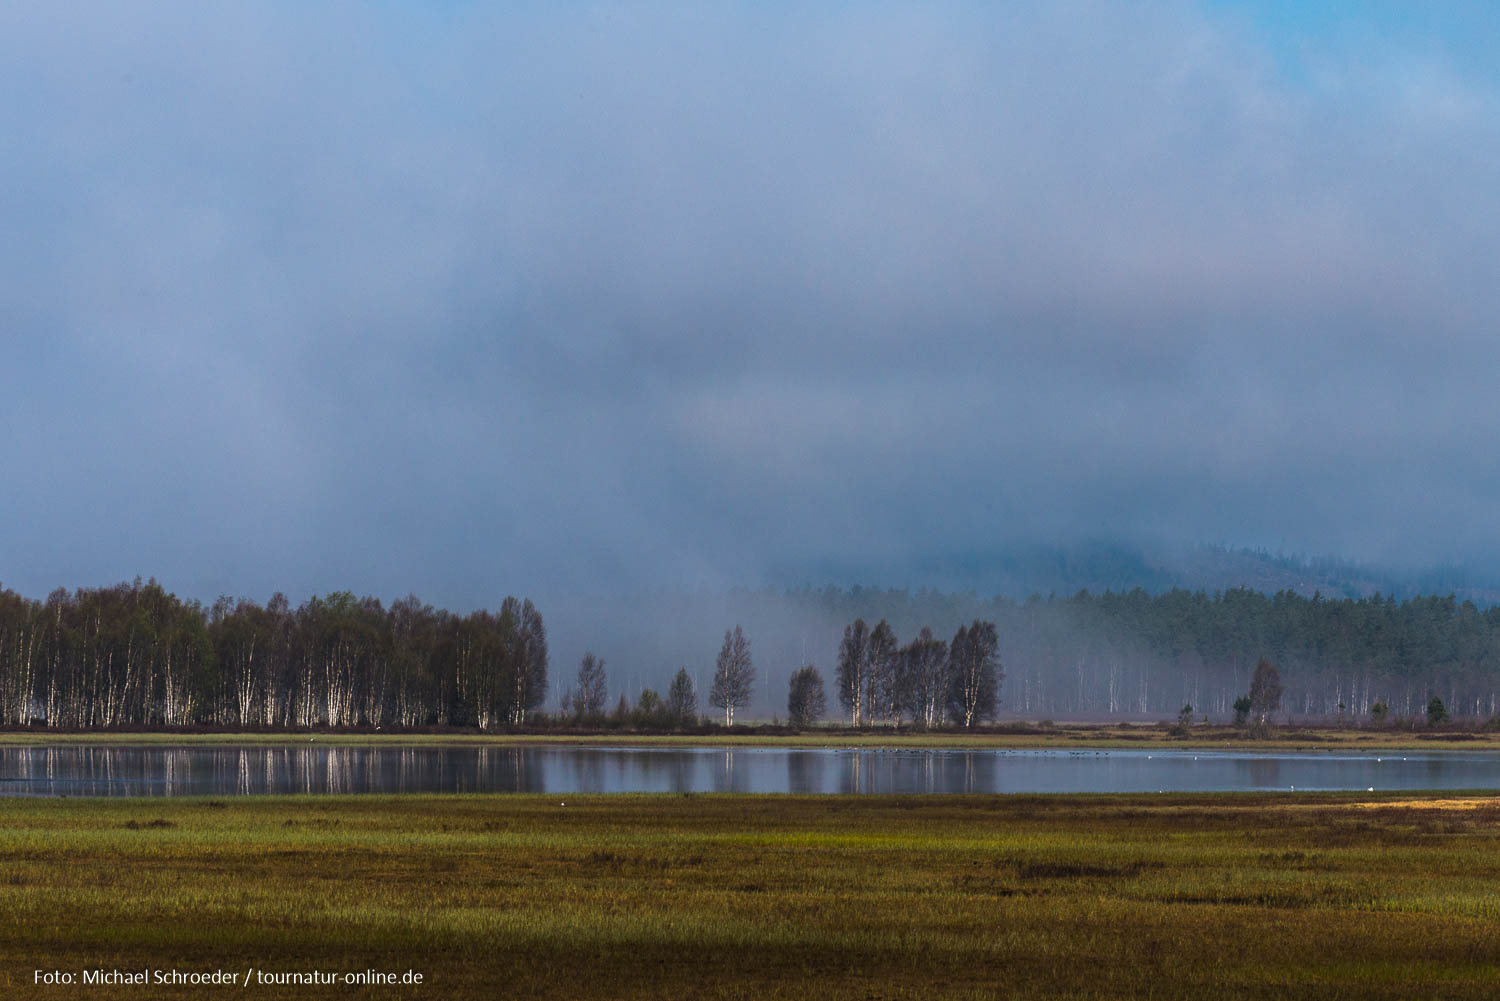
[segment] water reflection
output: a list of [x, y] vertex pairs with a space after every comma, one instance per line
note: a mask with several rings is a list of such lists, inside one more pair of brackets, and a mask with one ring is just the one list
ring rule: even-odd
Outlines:
[[825, 766], [828, 759], [827, 754], [815, 754], [794, 753], [786, 755], [787, 769], [787, 791], [800, 794], [821, 792], [824, 787]]
[[458, 746], [422, 747], [325, 746], [310, 743], [267, 746], [177, 747], [44, 746], [0, 748], [0, 795], [140, 796], [452, 792], [545, 792], [549, 793], [700, 792], [854, 794], [1193, 791], [1252, 789], [1493, 789], [1500, 785], [1500, 754], [1443, 752], [1390, 756], [1179, 752], [716, 748], [659, 748]]
[[1280, 759], [1275, 757], [1251, 758], [1248, 763], [1251, 786], [1259, 788], [1271, 788], [1278, 787], [1281, 783], [1280, 768]]

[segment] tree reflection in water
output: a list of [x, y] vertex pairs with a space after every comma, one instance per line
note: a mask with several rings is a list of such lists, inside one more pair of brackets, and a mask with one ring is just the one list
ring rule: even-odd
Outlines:
[[1016, 752], [942, 749], [617, 748], [500, 746], [329, 746], [310, 741], [305, 744], [206, 747], [108, 746], [0, 747], [0, 795], [140, 796], [189, 795], [474, 792], [592, 793], [665, 792], [908, 794], [1270, 789], [1495, 789], [1500, 758], [1495, 752], [1414, 752], [1376, 757], [1369, 754], [1053, 751]]
[[825, 792], [824, 780], [827, 755], [820, 752], [792, 751], [787, 754], [787, 791], [798, 794], [816, 794]]
[[1249, 760], [1249, 774], [1252, 787], [1261, 788], [1277, 788], [1281, 783], [1281, 766], [1278, 758], [1270, 756], [1253, 758]]

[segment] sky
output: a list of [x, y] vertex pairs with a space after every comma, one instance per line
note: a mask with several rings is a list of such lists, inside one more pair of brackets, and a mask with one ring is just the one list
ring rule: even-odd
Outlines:
[[1489, 4], [1178, 2], [1153, 3], [731, 4], [57, 3], [0, 4], [0, 398], [0, 583], [29, 595], [152, 575], [183, 596], [414, 592], [455, 611], [495, 605], [507, 594], [548, 597], [776, 584], [973, 585], [988, 555], [1022, 545], [1216, 543], [1416, 565], [1500, 558], [1496, 304], [1500, 294], [1500, 17]]

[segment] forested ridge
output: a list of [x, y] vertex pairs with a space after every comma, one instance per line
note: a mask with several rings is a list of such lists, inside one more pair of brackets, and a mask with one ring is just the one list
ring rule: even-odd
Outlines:
[[543, 703], [547, 689], [547, 640], [541, 617], [530, 601], [506, 597], [497, 612], [482, 610], [461, 617], [407, 597], [384, 607], [378, 599], [339, 592], [312, 598], [295, 608], [279, 593], [266, 604], [223, 598], [208, 607], [166, 592], [156, 580], [107, 588], [58, 590], [41, 602], [0, 590], [0, 722], [6, 725], [37, 723], [63, 728], [222, 726], [252, 728], [474, 726], [519, 725]]
[[[1382, 702], [1397, 716], [1415, 716], [1436, 695], [1454, 716], [1489, 718], [1500, 712], [1500, 606], [1484, 608], [1448, 597], [1331, 599], [1250, 590], [1080, 593], [1016, 601], [964, 593], [856, 588], [733, 591], [701, 606], [685, 604], [670, 622], [640, 614], [619, 623], [623, 660], [646, 682], [665, 686], [682, 665], [693, 672], [712, 662], [648, 652], [642, 635], [714, 635], [731, 615], [755, 644], [760, 678], [751, 697], [765, 719], [782, 709], [792, 673], [811, 663], [834, 682], [844, 633], [854, 619], [888, 623], [891, 644], [915, 644], [924, 626], [939, 638], [976, 619], [995, 624], [999, 718], [1175, 717], [1185, 703], [1214, 718], [1228, 719], [1261, 657], [1276, 663], [1285, 688], [1281, 711], [1303, 718], [1358, 718]], [[175, 597], [156, 581], [56, 592], [41, 601], [0, 589], [0, 725], [40, 724], [61, 728], [214, 726], [228, 728], [379, 727], [509, 727], [541, 722], [548, 687], [548, 634], [530, 600], [506, 598], [497, 609], [456, 615], [409, 596], [390, 604], [340, 591], [293, 605], [279, 593], [265, 604], [224, 597], [210, 605]], [[929, 700], [927, 726], [940, 717], [939, 702]]]
[[[1397, 715], [1419, 715], [1432, 695], [1439, 696], [1454, 715], [1489, 718], [1500, 712], [1500, 606], [1485, 608], [1450, 596], [1341, 598], [1307, 597], [1286, 590], [1270, 596], [1244, 587], [1213, 593], [1175, 589], [1154, 595], [1142, 589], [1012, 600], [952, 592], [829, 588], [781, 593], [745, 592], [743, 597], [771, 621], [778, 619], [773, 609], [818, 609], [831, 621], [887, 619], [903, 642], [925, 625], [941, 635], [972, 618], [995, 622], [1005, 682], [1000, 695], [1000, 713], [1035, 719], [1105, 716], [1175, 716], [1185, 703], [1212, 717], [1231, 718], [1235, 699], [1245, 694], [1258, 659], [1275, 661], [1286, 688], [1281, 706], [1291, 715], [1335, 718], [1366, 714], [1379, 701]], [[820, 640], [811, 634], [818, 628], [805, 620], [801, 649], [833, 646], [836, 634]]]

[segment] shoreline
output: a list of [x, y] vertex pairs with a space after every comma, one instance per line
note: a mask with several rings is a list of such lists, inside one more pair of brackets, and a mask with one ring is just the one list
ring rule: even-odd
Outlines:
[[328, 744], [350, 746], [456, 746], [501, 747], [532, 746], [844, 748], [1014, 750], [1081, 749], [1215, 751], [1350, 751], [1369, 750], [1446, 751], [1500, 751], [1500, 732], [1362, 730], [1323, 728], [1284, 728], [1261, 738], [1249, 737], [1241, 728], [1201, 726], [1180, 737], [1161, 727], [1062, 724], [1043, 729], [977, 733], [891, 733], [830, 730], [795, 733], [720, 732], [680, 734], [609, 731], [561, 733], [484, 734], [471, 732], [440, 733], [322, 732], [228, 732], [112, 731], [56, 732], [32, 730], [0, 731], [0, 746], [114, 745], [175, 746]]

